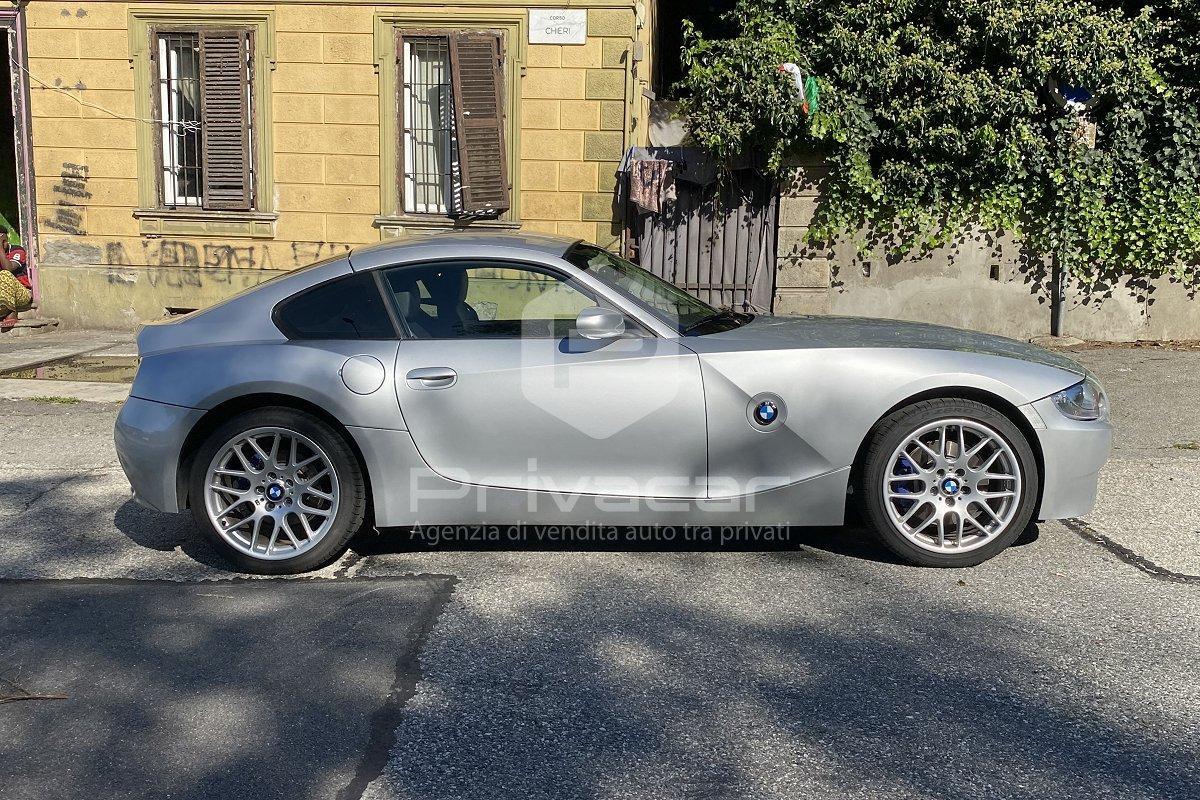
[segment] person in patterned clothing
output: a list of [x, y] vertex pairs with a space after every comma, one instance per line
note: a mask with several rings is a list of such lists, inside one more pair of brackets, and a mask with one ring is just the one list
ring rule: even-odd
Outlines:
[[30, 309], [32, 305], [32, 297], [31, 284], [25, 262], [26, 256], [22, 248], [10, 245], [7, 231], [0, 229], [0, 329], [7, 329], [15, 325], [18, 312]]

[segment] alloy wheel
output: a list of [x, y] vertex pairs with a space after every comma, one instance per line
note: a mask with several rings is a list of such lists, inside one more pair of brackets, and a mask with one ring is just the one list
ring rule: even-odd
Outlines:
[[891, 455], [881, 489], [886, 510], [892, 523], [905, 538], [922, 549], [945, 553], [965, 552], [981, 547], [1006, 529], [1018, 512], [1023, 488], [1020, 463], [1013, 449], [1000, 434], [985, 424], [969, 419], [947, 419], [925, 424], [908, 435]]
[[294, 557], [313, 548], [331, 529], [339, 508], [340, 492], [338, 478], [331, 459], [319, 446], [306, 436], [282, 427], [260, 427], [238, 434], [220, 447], [210, 463], [205, 480], [205, 507], [209, 520], [223, 540], [240, 552], [256, 559], [277, 560]]

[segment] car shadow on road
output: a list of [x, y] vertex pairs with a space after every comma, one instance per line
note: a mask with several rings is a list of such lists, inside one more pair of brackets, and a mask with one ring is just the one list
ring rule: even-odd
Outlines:
[[[664, 529], [660, 526], [438, 526], [377, 529], [368, 524], [350, 542], [349, 551], [359, 557], [438, 552], [528, 551], [533, 552], [766, 552], [789, 553], [807, 549], [864, 560], [897, 563], [890, 551], [880, 545], [871, 533], [858, 526], [832, 527], [754, 527], [701, 530], [697, 528]], [[196, 527], [190, 514], [165, 514], [147, 509], [130, 500], [116, 509], [115, 526], [136, 545], [163, 552], [178, 550], [203, 566], [229, 571], [229, 565]]]
[[801, 547], [809, 547], [839, 554], [872, 560], [888, 560], [887, 553], [867, 531], [853, 527], [779, 527], [771, 526], [711, 529], [662, 526], [596, 526], [524, 525], [518, 526], [450, 525], [364, 529], [351, 542], [350, 549], [363, 556], [393, 553], [519, 551], [552, 552], [789, 552]]
[[[705, 532], [683, 528], [665, 529], [661, 526], [608, 527], [596, 526], [441, 526], [364, 529], [350, 542], [350, 550], [361, 557], [430, 552], [484, 552], [509, 551], [560, 552], [678, 552], [685, 553], [750, 552], [793, 553], [807, 550], [868, 561], [896, 564], [902, 563], [867, 528], [853, 522], [844, 526], [715, 528]], [[1037, 541], [1041, 531], [1032, 523], [1012, 545], [1023, 546]]]
[[131, 499], [118, 508], [114, 516], [114, 523], [119, 531], [139, 546], [163, 552], [179, 551], [201, 565], [224, 571], [230, 571], [229, 564], [196, 527], [190, 513], [166, 514], [143, 507]]
[[[367, 524], [350, 542], [349, 551], [358, 557], [437, 552], [492, 552], [509, 551], [554, 552], [804, 553], [819, 553], [887, 564], [900, 564], [896, 556], [879, 542], [871, 531], [853, 520], [845, 526], [803, 527], [749, 526], [739, 527], [671, 526], [421, 526], [379, 529]], [[189, 514], [171, 515], [154, 512], [129, 500], [116, 511], [115, 526], [137, 545], [160, 551], [178, 550], [202, 565], [225, 571], [230, 567], [195, 526]], [[1039, 526], [1031, 524], [1013, 546], [1021, 546], [1038, 540]]]

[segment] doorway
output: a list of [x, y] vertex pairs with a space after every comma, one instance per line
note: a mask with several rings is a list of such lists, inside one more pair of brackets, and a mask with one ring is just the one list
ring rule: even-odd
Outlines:
[[23, 16], [20, 10], [0, 10], [0, 228], [7, 232], [10, 243], [23, 247], [28, 255], [35, 303], [39, 298], [35, 245], [33, 181], [30, 144], [28, 139], [29, 121], [27, 102], [28, 93], [21, 67], [25, 60]]

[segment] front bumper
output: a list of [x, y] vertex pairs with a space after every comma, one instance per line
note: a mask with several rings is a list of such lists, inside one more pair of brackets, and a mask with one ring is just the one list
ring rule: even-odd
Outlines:
[[1106, 462], [1112, 450], [1112, 425], [1107, 422], [1070, 420], [1059, 411], [1051, 398], [1045, 398], [1023, 407], [1034, 411], [1042, 423], [1039, 427], [1030, 415], [1040, 442], [1044, 464], [1042, 500], [1038, 516], [1040, 520], [1061, 519], [1085, 515], [1091, 511], [1096, 501], [1099, 472]]
[[181, 451], [187, 436], [205, 411], [130, 397], [124, 404], [117, 419], [114, 435], [119, 461], [132, 487], [135, 499], [142, 504], [159, 511], [174, 513], [181, 511], [178, 494], [178, 471]]

